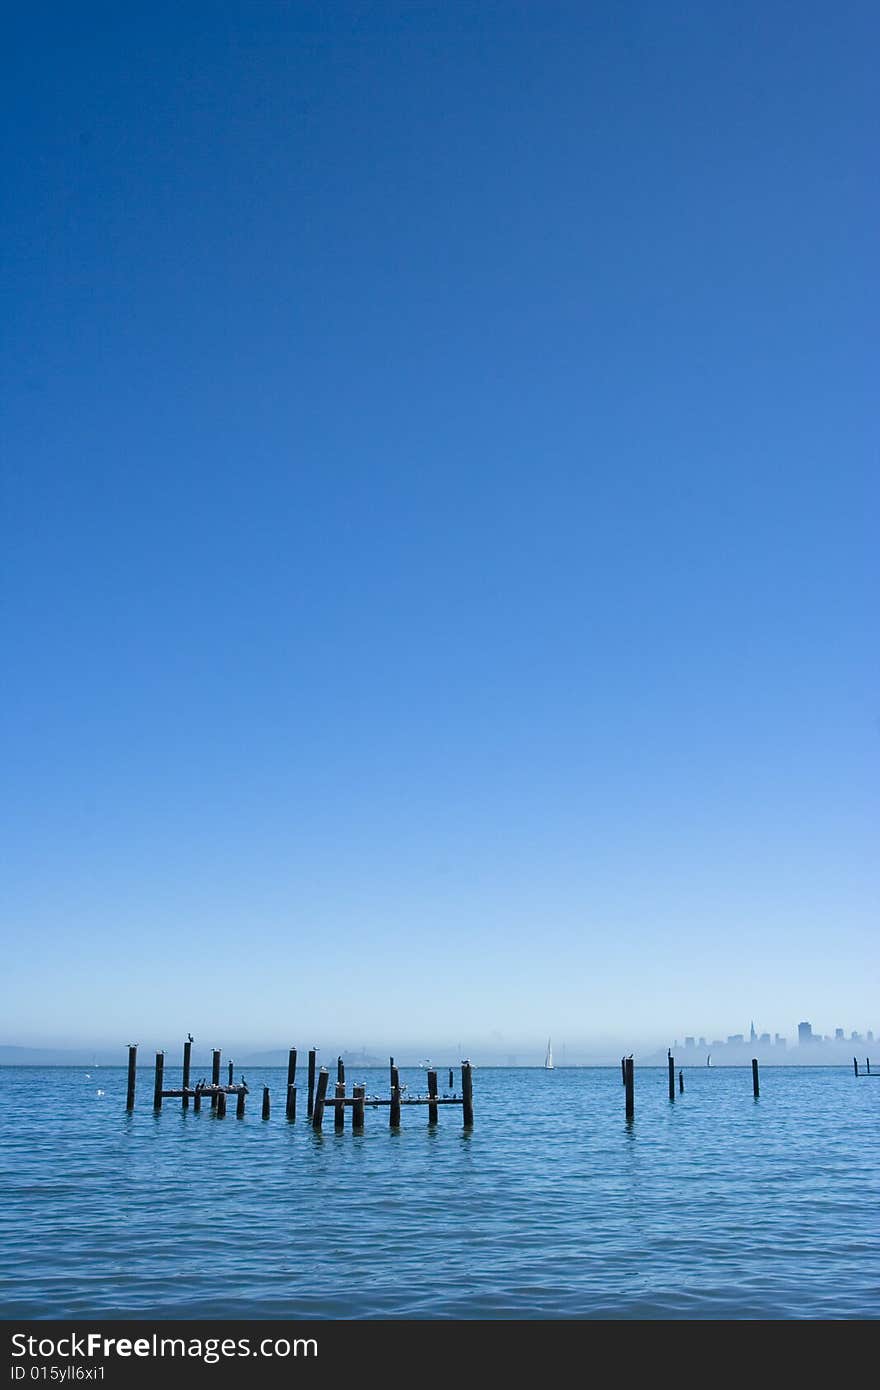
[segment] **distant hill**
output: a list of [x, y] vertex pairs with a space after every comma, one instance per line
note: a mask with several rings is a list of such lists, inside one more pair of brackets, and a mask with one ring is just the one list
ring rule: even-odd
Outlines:
[[[83, 1067], [127, 1065], [127, 1049], [122, 1046], [112, 1049], [68, 1048], [42, 1048], [7, 1045], [0, 1045], [0, 1066], [60, 1066]], [[288, 1061], [288, 1049], [274, 1049], [258, 1052], [243, 1051], [233, 1054], [236, 1067], [267, 1067], [286, 1066]], [[346, 1066], [353, 1068], [361, 1067], [388, 1066], [388, 1057], [376, 1057], [361, 1052], [351, 1053], [343, 1051], [341, 1055]], [[211, 1065], [211, 1052], [193, 1052], [192, 1067], [203, 1069]], [[338, 1052], [325, 1049], [318, 1052], [318, 1065], [335, 1066]], [[141, 1048], [138, 1059], [139, 1067], [153, 1067], [154, 1052]], [[179, 1051], [169, 1049], [166, 1054], [166, 1066], [180, 1066]], [[298, 1066], [307, 1065], [308, 1048], [298, 1053]], [[229, 1061], [229, 1054], [224, 1051], [223, 1058], [224, 1065]]]
[[[341, 1054], [327, 1049], [319, 1049], [317, 1061], [319, 1066], [332, 1067], [340, 1054], [346, 1067], [388, 1067], [389, 1058], [373, 1056], [362, 1052], [351, 1053], [343, 1050]], [[242, 1056], [241, 1060], [242, 1064], [254, 1067], [265, 1067], [286, 1066], [288, 1061], [288, 1049], [276, 1049], [255, 1053], [249, 1053]], [[298, 1050], [297, 1061], [298, 1067], [307, 1064], [309, 1048]]]

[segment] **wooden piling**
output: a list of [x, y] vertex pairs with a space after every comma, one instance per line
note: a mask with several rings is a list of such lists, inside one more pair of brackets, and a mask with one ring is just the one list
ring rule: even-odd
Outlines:
[[393, 1063], [393, 1057], [390, 1070], [391, 1076], [391, 1102], [389, 1112], [389, 1123], [391, 1128], [398, 1128], [400, 1124], [400, 1095], [399, 1070]]
[[286, 1107], [286, 1117], [288, 1121], [295, 1121], [296, 1117], [296, 1107], [297, 1089], [295, 1085], [289, 1085], [287, 1090]]
[[182, 1100], [182, 1107], [184, 1110], [188, 1109], [189, 1099], [186, 1093], [189, 1089], [190, 1085], [191, 1056], [192, 1040], [188, 1037], [183, 1046], [182, 1088], [184, 1092]]
[[263, 1089], [261, 1119], [266, 1120], [270, 1119], [271, 1108], [270, 1095], [270, 1088], [264, 1085]]
[[[212, 1087], [219, 1087], [220, 1079], [221, 1053], [219, 1049], [215, 1049], [212, 1053]], [[212, 1110], [217, 1110], [217, 1096], [216, 1091], [212, 1094], [211, 1103]]]
[[216, 1096], [216, 1118], [225, 1118], [226, 1114], [226, 1093], [221, 1090]]
[[675, 1100], [675, 1063], [671, 1053], [668, 1056], [668, 1094], [670, 1102]]
[[137, 1056], [137, 1045], [129, 1045], [126, 1109], [130, 1110], [134, 1109], [135, 1103], [136, 1076]]
[[236, 1117], [240, 1119], [245, 1118], [245, 1110], [246, 1092], [243, 1087], [238, 1092], [236, 1110]]
[[453, 1069], [449, 1067], [448, 1074], [448, 1086], [451, 1091], [454, 1085], [454, 1078]]
[[195, 1087], [193, 1101], [193, 1107], [194, 1113], [199, 1113], [201, 1108], [202, 1090], [201, 1082]]
[[[335, 1105], [334, 1128], [337, 1131], [342, 1131], [344, 1127], [345, 1106], [341, 1104]], [[345, 1095], [345, 1085], [344, 1081], [337, 1081], [335, 1089], [335, 1095], [338, 1100], [344, 1099]]]
[[337, 1060], [337, 1083], [345, 1083], [345, 1069], [342, 1057], [340, 1055]]
[[318, 1077], [316, 1094], [314, 1100], [312, 1119], [313, 1128], [319, 1132], [322, 1128], [325, 1100], [329, 1078], [329, 1074], [326, 1068], [322, 1067]]
[[[427, 1074], [428, 1088], [429, 1097], [437, 1097], [438, 1093], [437, 1070], [429, 1070]], [[428, 1124], [437, 1124], [439, 1112], [437, 1105], [429, 1105], [428, 1110]]]
[[365, 1113], [364, 1106], [365, 1091], [367, 1091], [364, 1084], [353, 1086], [353, 1096], [355, 1100], [355, 1104], [352, 1110], [352, 1128], [355, 1133], [364, 1129], [364, 1117]]
[[287, 1094], [289, 1094], [290, 1088], [296, 1084], [297, 1052], [296, 1048], [291, 1048], [289, 1051], [287, 1081]]
[[155, 1064], [154, 1103], [154, 1110], [159, 1111], [162, 1107], [163, 1074], [164, 1070], [164, 1052], [157, 1052]]
[[228, 1064], [228, 1085], [231, 1086], [234, 1084], [234, 1063], [231, 1059]]
[[461, 1074], [463, 1109], [463, 1124], [465, 1128], [473, 1128], [474, 1120], [472, 1082], [472, 1068], [470, 1062], [467, 1060], [462, 1063]]
[[311, 1049], [308, 1054], [308, 1084], [307, 1107], [307, 1118], [312, 1118], [314, 1110], [315, 1094], [316, 1056], [316, 1049]]
[[869, 1076], [871, 1073], [870, 1062], [870, 1058], [866, 1058], [866, 1071]]
[[632, 1056], [625, 1058], [625, 1115], [627, 1120], [634, 1119], [634, 1064]]
[[859, 1070], [857, 1058], [853, 1057], [854, 1074], [857, 1078], [859, 1075]]
[[626, 1059], [622, 1057], [621, 1062], [622, 1083], [625, 1087], [626, 1083]]
[[759, 1098], [759, 1067], [757, 1058], [752, 1058], [752, 1065], [753, 1093], [754, 1098]]
[[680, 1094], [684, 1094], [684, 1086], [683, 1071], [679, 1070], [679, 1090]]

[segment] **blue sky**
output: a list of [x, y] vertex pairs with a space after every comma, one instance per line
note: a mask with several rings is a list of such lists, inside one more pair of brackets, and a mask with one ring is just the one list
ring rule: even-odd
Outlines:
[[738, 1031], [878, 1027], [877, 781], [880, 720], [877, 649], [877, 7], [873, 4], [343, 3], [35, 5], [6, 14], [3, 224], [4, 1042], [225, 1039], [259, 1042], [526, 1046]]

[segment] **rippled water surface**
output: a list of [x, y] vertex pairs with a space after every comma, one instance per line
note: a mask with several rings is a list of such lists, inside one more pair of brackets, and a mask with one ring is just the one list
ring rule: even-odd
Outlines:
[[[152, 1112], [152, 1073], [140, 1070], [136, 1111], [124, 1113], [125, 1069], [0, 1069], [2, 1143], [3, 1317], [277, 1318], [876, 1318], [880, 1303], [880, 1181], [877, 1168], [880, 1078], [857, 1079], [846, 1069], [765, 1068], [758, 1102], [752, 1098], [750, 1070], [717, 1068], [685, 1071], [686, 1094], [668, 1102], [665, 1070], [636, 1070], [636, 1120], [626, 1124], [618, 1069], [479, 1069], [474, 1072], [476, 1125], [465, 1134], [459, 1109], [441, 1109], [439, 1126], [429, 1129], [424, 1108], [404, 1110], [401, 1131], [389, 1132], [387, 1109], [367, 1109], [365, 1133], [336, 1135], [330, 1115], [320, 1136], [301, 1118], [292, 1126], [283, 1119], [284, 1070], [246, 1070], [251, 1091], [245, 1120], [181, 1112], [179, 1100]], [[387, 1093], [387, 1073], [364, 1072], [368, 1092]], [[259, 1087], [272, 1087], [273, 1117], [260, 1121]], [[401, 1072], [412, 1094], [424, 1089], [424, 1073]], [[165, 1085], [179, 1084], [180, 1072], [170, 1068]]]

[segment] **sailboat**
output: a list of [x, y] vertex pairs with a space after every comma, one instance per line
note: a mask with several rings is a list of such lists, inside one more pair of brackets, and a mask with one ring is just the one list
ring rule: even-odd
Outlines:
[[547, 1048], [544, 1066], [545, 1069], [549, 1070], [554, 1068], [551, 1040], [548, 1038]]

